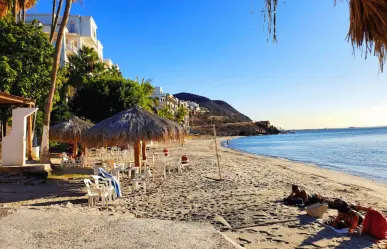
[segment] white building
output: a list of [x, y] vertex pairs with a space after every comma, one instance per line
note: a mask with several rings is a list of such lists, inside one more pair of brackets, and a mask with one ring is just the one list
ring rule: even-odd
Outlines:
[[[103, 62], [107, 64], [108, 67], [112, 67], [114, 65], [110, 59], [103, 59], [103, 48], [102, 43], [98, 40], [97, 33], [97, 26], [93, 18], [89, 16], [70, 15], [68, 21], [67, 26], [65, 30], [63, 40], [61, 62], [61, 66], [64, 66], [68, 61], [68, 56], [75, 54], [84, 46], [90, 47], [94, 49], [98, 54], [99, 59]], [[31, 22], [35, 19], [43, 25], [43, 31], [49, 35], [51, 31], [52, 14], [26, 14], [26, 22]], [[57, 33], [59, 30], [62, 18], [59, 16], [58, 24], [55, 31], [54, 38], [54, 43], [55, 45]]]
[[187, 103], [188, 109], [195, 112], [196, 111], [201, 111], [199, 104], [198, 104], [195, 102], [187, 101]]
[[158, 110], [162, 108], [167, 107], [173, 114], [178, 110], [179, 106], [179, 100], [176, 98], [171, 94], [167, 93], [163, 93], [162, 88], [160, 87], [155, 87], [155, 90], [152, 96], [150, 97], [157, 99], [157, 102], [155, 108]]
[[187, 108], [190, 112], [200, 111], [200, 106], [196, 102], [186, 101], [180, 100], [172, 95], [167, 93], [163, 93], [162, 88], [160, 87], [155, 87], [155, 91], [151, 97], [157, 99], [158, 101], [156, 108], [157, 110], [162, 108], [165, 106], [167, 106], [169, 110], [173, 112], [174, 113], [179, 107], [183, 107]]

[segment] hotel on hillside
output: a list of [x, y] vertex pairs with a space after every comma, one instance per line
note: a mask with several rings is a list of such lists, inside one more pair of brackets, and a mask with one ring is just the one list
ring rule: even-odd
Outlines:
[[190, 112], [200, 112], [201, 110], [198, 104], [194, 102], [180, 100], [171, 94], [167, 93], [163, 93], [163, 91], [161, 87], [157, 86], [152, 96], [150, 97], [158, 100], [158, 101], [155, 107], [156, 107], [157, 110], [166, 107], [173, 113], [177, 111], [179, 107], [183, 107], [187, 108]]
[[[97, 31], [97, 26], [93, 18], [89, 16], [70, 15], [68, 21], [64, 34], [62, 49], [61, 66], [64, 66], [68, 61], [68, 56], [75, 54], [84, 46], [90, 47], [94, 49], [98, 54], [100, 60], [105, 63], [107, 67], [111, 68], [115, 66], [119, 69], [118, 65], [114, 65], [111, 59], [105, 58], [103, 56], [103, 48], [102, 43], [98, 40]], [[49, 35], [51, 31], [52, 15], [50, 14], [26, 14], [26, 22], [31, 22], [35, 20], [43, 25], [43, 31]], [[59, 16], [58, 24], [56, 28], [53, 42], [56, 42], [57, 31], [58, 32], [62, 18]]]

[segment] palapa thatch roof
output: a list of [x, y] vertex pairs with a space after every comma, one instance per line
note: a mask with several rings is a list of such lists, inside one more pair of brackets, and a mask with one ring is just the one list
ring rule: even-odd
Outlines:
[[51, 127], [50, 128], [50, 140], [53, 141], [62, 142], [66, 142], [71, 143], [75, 141], [79, 141], [81, 139], [82, 133], [88, 129], [93, 126], [93, 124], [77, 117], [73, 115], [68, 121], [57, 124]]
[[[349, 20], [349, 30], [347, 36], [348, 41], [356, 48], [360, 49], [365, 58], [369, 55], [373, 55], [379, 58], [380, 69], [383, 73], [383, 66], [386, 60], [385, 54], [387, 46], [387, 0], [334, 0], [334, 3], [341, 2], [347, 2], [349, 6], [350, 19]], [[276, 32], [277, 10], [278, 0], [265, 0], [265, 18], [268, 22], [268, 33], [273, 36], [273, 40], [276, 41]]]
[[136, 106], [136, 107], [123, 111], [113, 116], [98, 123], [89, 129], [83, 134], [82, 143], [89, 147], [116, 146], [125, 146], [140, 141], [157, 141], [166, 143], [172, 141], [183, 140], [186, 132], [182, 126], [172, 121], [149, 112], [140, 107]]
[[[3, 17], [11, 10], [8, 8], [12, 7], [11, 0], [0, 0], [0, 17]], [[25, 10], [27, 10], [33, 7], [37, 4], [37, 0], [24, 0]], [[18, 12], [22, 10], [23, 6], [22, 7], [23, 1], [18, 0], [18, 4], [16, 6], [16, 11]]]

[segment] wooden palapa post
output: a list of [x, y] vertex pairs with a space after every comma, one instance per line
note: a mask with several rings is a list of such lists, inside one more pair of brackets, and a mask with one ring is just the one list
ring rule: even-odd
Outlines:
[[73, 146], [73, 158], [77, 157], [78, 147], [78, 142], [79, 141], [75, 140]]
[[141, 150], [141, 145], [140, 141], [137, 141], [134, 146], [134, 155], [135, 167], [140, 167], [141, 163], [141, 156], [140, 158]]
[[146, 142], [144, 141], [142, 141], [142, 160], [146, 160], [147, 159], [146, 150]]
[[217, 160], [217, 164], [219, 173], [219, 180], [220, 180], [223, 178], [221, 177], [220, 162], [218, 148], [216, 134], [215, 123], [213, 126], [214, 135], [215, 147]]

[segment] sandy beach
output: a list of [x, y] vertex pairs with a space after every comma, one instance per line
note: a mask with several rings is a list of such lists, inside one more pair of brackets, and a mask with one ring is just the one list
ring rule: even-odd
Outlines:
[[[282, 205], [281, 200], [289, 194], [291, 184], [296, 183], [309, 192], [331, 197], [342, 197], [351, 202], [373, 207], [387, 214], [387, 185], [338, 172], [320, 168], [314, 165], [309, 165], [282, 159], [251, 155], [220, 147], [221, 159], [221, 170], [224, 181], [211, 180], [218, 174], [213, 139], [195, 139], [189, 141], [183, 146], [169, 146], [172, 159], [187, 154], [193, 168], [181, 174], [170, 175], [164, 182], [150, 185], [146, 195], [141, 192], [131, 193], [128, 179], [124, 177], [121, 181], [124, 197], [117, 200], [108, 209], [96, 208], [88, 208], [82, 183], [76, 179], [44, 184], [37, 186], [13, 186], [16, 184], [0, 184], [0, 202], [7, 208], [15, 212], [21, 208], [31, 208], [45, 212], [48, 208], [70, 215], [75, 212], [80, 213], [97, 212], [104, 216], [124, 217], [204, 223], [212, 225], [244, 248], [383, 248], [385, 242], [376, 243], [374, 239], [368, 236], [356, 237], [339, 234], [318, 224], [301, 209]], [[323, 218], [336, 215], [337, 211], [331, 210]], [[0, 237], [7, 235], [0, 229]], [[18, 197], [19, 193], [24, 193], [23, 197]], [[222, 248], [213, 245], [211, 248]], [[68, 209], [68, 202], [72, 203]]]

